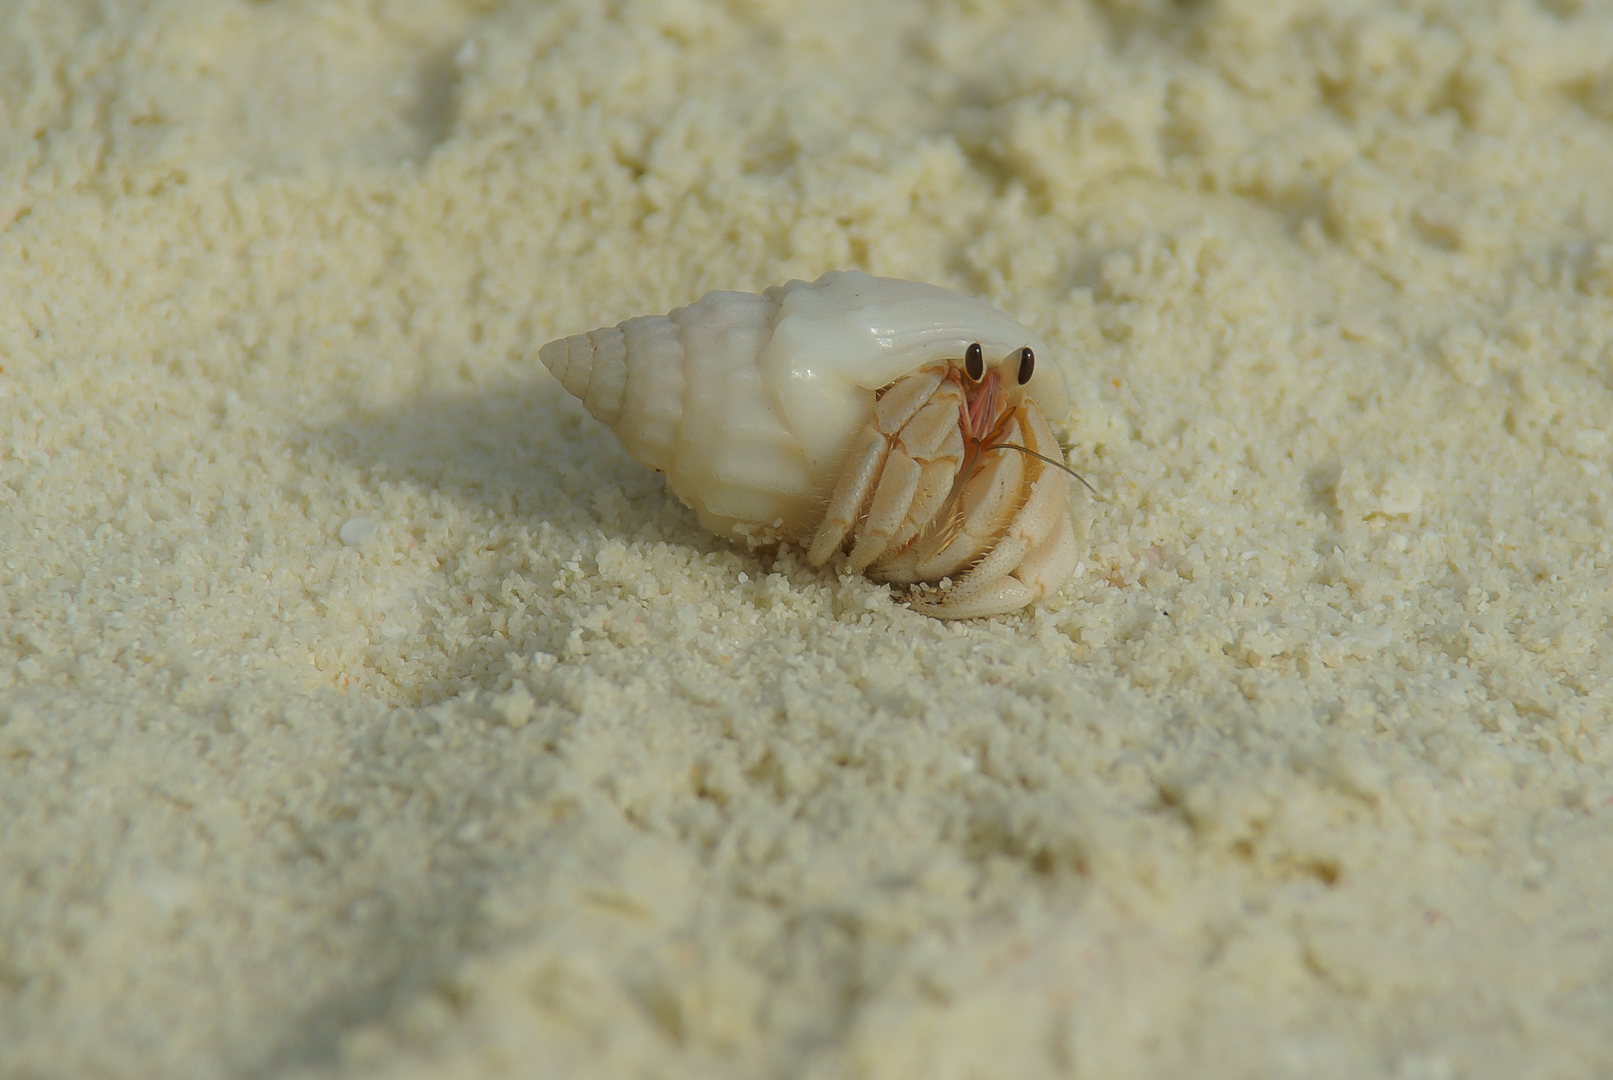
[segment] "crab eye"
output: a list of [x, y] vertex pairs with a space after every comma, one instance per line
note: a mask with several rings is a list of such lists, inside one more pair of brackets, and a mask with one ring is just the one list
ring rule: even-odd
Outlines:
[[973, 343], [966, 349], [965, 360], [965, 372], [972, 381], [979, 382], [984, 376], [983, 350], [979, 343]]
[[1026, 347], [1021, 350], [1020, 361], [1017, 379], [1020, 386], [1028, 383], [1034, 374], [1034, 354], [1032, 348]]

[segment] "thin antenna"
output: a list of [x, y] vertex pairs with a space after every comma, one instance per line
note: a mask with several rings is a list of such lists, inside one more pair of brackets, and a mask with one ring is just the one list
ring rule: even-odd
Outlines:
[[1098, 499], [1103, 500], [1103, 496], [1083, 477], [1072, 469], [1065, 463], [1037, 452], [1019, 444], [1003, 442], [992, 444], [984, 449], [989, 451], [1000, 448], [1014, 449], [1061, 469], [1077, 479]]

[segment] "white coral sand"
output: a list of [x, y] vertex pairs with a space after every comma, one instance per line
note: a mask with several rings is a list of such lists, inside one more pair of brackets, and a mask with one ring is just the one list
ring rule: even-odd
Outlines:
[[[624, 1077], [1574, 1077], [1613, 1074], [1613, 444], [1613, 14], [1598, 2], [794, 3], [787, 0], [561, 0], [552, 4], [16, 0], [0, 30], [0, 1073], [17, 1077]], [[894, 604], [887, 588], [717, 542], [536, 364], [543, 340], [693, 299], [851, 266], [965, 289], [1007, 309], [1048, 339], [1076, 403], [1056, 427], [1105, 501], [1077, 498], [1082, 574], [1022, 617], [946, 626]]]

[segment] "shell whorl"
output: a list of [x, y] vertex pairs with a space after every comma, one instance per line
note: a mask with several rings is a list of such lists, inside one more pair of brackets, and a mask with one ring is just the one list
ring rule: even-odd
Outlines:
[[726, 535], [776, 528], [786, 535], [805, 528], [817, 511], [814, 486], [793, 433], [778, 408], [776, 391], [757, 364], [770, 338], [780, 303], [763, 295], [718, 291], [667, 315], [633, 318], [611, 327], [550, 342], [539, 350], [539, 359], [595, 417], [610, 427], [633, 459], [665, 473], [674, 492], [698, 513], [708, 529]]
[[569, 393], [578, 398], [595, 418], [610, 426], [633, 458], [661, 471], [669, 471], [682, 418], [685, 389], [685, 352], [677, 323], [669, 315], [637, 317], [618, 324], [550, 342], [539, 349], [539, 358]]

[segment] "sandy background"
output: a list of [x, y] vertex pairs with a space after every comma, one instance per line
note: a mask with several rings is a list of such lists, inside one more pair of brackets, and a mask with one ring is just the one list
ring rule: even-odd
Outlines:
[[[11, 1077], [1228, 1077], [1563, 1078], [1613, 1075], [1613, 8], [1606, 3], [802, 3], [786, 0], [500, 3], [6, 0], [0, 12], [0, 974], [0, 1076]], [[718, 543], [537, 365], [542, 341], [694, 299], [852, 266], [959, 287], [1005, 306], [1054, 344], [1077, 406], [1057, 427], [1106, 501], [1076, 500], [1084, 570], [1053, 601], [1015, 618], [945, 626], [893, 605], [888, 589]]]

